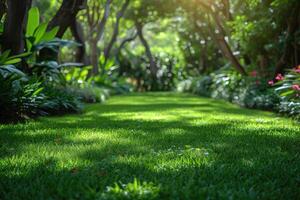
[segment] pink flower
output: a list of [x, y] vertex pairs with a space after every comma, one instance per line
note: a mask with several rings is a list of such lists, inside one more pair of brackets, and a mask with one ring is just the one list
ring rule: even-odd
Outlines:
[[284, 78], [282, 74], [278, 74], [275, 79], [279, 81], [282, 81]]
[[274, 81], [273, 80], [269, 80], [268, 83], [271, 87], [272, 86], [274, 85]]
[[295, 71], [293, 72], [300, 73], [300, 65], [296, 67], [292, 70]]
[[255, 77], [256, 77], [258, 73], [256, 72], [258, 71], [253, 70], [255, 71], [250, 72], [250, 76]]
[[293, 90], [300, 91], [300, 85], [296, 84], [295, 83], [292, 87]]

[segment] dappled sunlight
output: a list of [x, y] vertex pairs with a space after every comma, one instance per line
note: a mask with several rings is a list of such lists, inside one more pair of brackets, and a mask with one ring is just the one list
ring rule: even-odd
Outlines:
[[300, 0], [18, 0], [0, 0], [0, 185], [0, 200], [38, 199], [69, 200], [129, 200], [264, 199], [300, 199], [300, 45], [299, 41], [300, 25]]
[[[42, 184], [48, 186], [55, 182], [62, 183], [72, 181], [72, 188], [78, 188], [78, 184], [82, 184], [95, 190], [94, 184], [98, 185], [97, 190], [103, 191], [105, 187], [119, 181], [128, 182], [135, 178], [162, 186], [162, 190], [169, 190], [171, 186], [176, 191], [180, 191], [180, 187], [185, 187], [188, 192], [196, 185], [203, 188], [207, 184], [211, 184], [210, 191], [220, 188], [225, 178], [238, 177], [240, 184], [247, 188], [248, 182], [264, 185], [264, 181], [257, 183], [257, 177], [251, 177], [255, 173], [268, 173], [273, 187], [278, 187], [279, 174], [283, 173], [292, 178], [297, 170], [299, 145], [299, 127], [290, 120], [281, 118], [272, 118], [272, 113], [257, 111], [250, 111], [216, 101], [178, 94], [169, 93], [172, 98], [168, 104], [166, 97], [161, 97], [157, 94], [133, 95], [118, 97], [113, 97], [107, 104], [87, 105], [87, 112], [80, 115], [72, 115], [61, 117], [41, 118], [37, 121], [21, 125], [12, 125], [0, 127], [2, 146], [0, 168], [5, 174], [5, 178], [11, 181], [19, 181], [21, 185], [31, 180], [38, 180], [37, 174], [43, 177], [48, 176], [54, 179]], [[226, 183], [235, 191], [239, 189], [230, 181]], [[295, 171], [286, 171], [291, 162]], [[274, 172], [267, 172], [270, 166]], [[81, 179], [88, 176], [90, 179]], [[37, 187], [37, 182], [32, 185]]]

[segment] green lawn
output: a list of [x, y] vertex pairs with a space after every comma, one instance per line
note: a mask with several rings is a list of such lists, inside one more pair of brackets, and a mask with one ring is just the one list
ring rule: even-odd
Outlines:
[[57, 117], [41, 118], [35, 121], [16, 125], [0, 125], [0, 199], [112, 199], [116, 197], [132, 199], [201, 199], [205, 198], [214, 199], [300, 199], [300, 126], [288, 119], [278, 117], [272, 113], [243, 109], [225, 102], [183, 94], [165, 93], [146, 93], [112, 97], [106, 104], [87, 105], [85, 114]]

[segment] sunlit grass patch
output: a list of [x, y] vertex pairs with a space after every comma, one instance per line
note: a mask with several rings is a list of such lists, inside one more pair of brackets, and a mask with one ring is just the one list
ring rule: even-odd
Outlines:
[[300, 197], [299, 187], [300, 183], [300, 129], [297, 123], [285, 118], [278, 118], [275, 114], [245, 109], [223, 102], [184, 94], [168, 93], [148, 93], [114, 97], [105, 104], [87, 105], [85, 114], [60, 117], [42, 118], [25, 124], [9, 125], [0, 125], [0, 199], [63, 199], [132, 198], [139, 197], [143, 199], [199, 199], [209, 197], [213, 199], [231, 198], [242, 199], [256, 198], [269, 199], [296, 199]]

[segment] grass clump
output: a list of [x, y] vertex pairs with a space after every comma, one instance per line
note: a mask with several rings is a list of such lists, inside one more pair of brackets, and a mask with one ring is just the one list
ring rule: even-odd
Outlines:
[[157, 199], [159, 192], [159, 187], [156, 187], [153, 183], [149, 183], [145, 182], [142, 183], [135, 178], [133, 182], [132, 183], [124, 184], [120, 184], [114, 183], [116, 184], [112, 187], [107, 187], [106, 191], [101, 195], [100, 199], [107, 200], [117, 200], [121, 199], [127, 200], [125, 199], [132, 200], [130, 199], [143, 200], [150, 200]]

